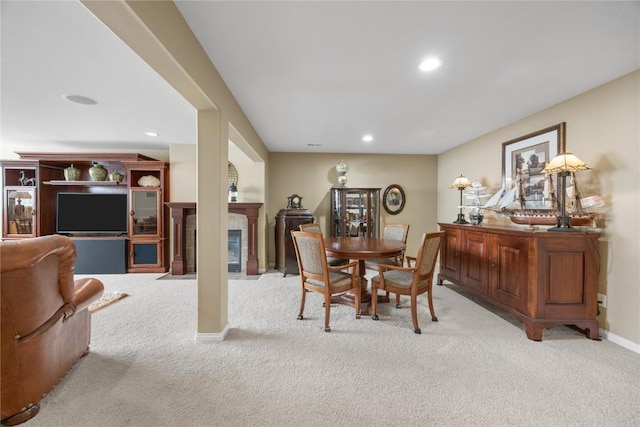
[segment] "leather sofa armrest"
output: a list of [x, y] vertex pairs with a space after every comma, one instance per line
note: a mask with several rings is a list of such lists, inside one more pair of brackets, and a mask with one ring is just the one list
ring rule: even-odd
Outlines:
[[100, 298], [104, 291], [104, 285], [100, 280], [93, 278], [84, 278], [75, 280], [75, 292], [74, 303], [76, 312], [84, 310], [92, 303]]

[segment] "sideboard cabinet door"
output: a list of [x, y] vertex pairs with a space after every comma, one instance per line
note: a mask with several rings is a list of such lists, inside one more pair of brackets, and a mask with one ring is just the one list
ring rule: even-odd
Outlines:
[[456, 283], [460, 281], [461, 275], [461, 260], [460, 253], [461, 237], [462, 231], [454, 228], [444, 228], [445, 234], [442, 246], [440, 261], [440, 271], [438, 281], [442, 284], [442, 280], [446, 279]]
[[462, 281], [469, 287], [482, 294], [488, 294], [488, 265], [489, 251], [486, 233], [479, 232], [465, 231], [463, 234], [462, 245], [462, 249], [466, 256], [461, 259]]
[[514, 236], [494, 235], [491, 238], [491, 252], [489, 262], [489, 274], [490, 294], [492, 298], [501, 303], [515, 308], [525, 313], [527, 309], [528, 293], [528, 238]]

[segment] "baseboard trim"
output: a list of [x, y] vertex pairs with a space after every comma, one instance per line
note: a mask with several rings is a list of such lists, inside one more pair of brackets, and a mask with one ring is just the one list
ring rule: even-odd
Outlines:
[[605, 339], [611, 342], [621, 346], [634, 352], [640, 354], [640, 344], [635, 343], [601, 328], [599, 331], [601, 338]]
[[227, 324], [224, 328], [222, 332], [218, 333], [196, 333], [195, 338], [195, 342], [219, 342], [224, 340], [229, 331], [229, 325]]

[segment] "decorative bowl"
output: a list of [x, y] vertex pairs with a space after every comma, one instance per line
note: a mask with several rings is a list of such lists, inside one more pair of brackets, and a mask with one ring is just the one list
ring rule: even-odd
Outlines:
[[160, 180], [156, 177], [151, 175], [147, 175], [142, 177], [138, 180], [138, 184], [142, 187], [159, 187], [160, 185]]

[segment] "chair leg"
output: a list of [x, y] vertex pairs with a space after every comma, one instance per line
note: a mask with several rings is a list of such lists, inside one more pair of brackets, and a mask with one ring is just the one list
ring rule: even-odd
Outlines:
[[411, 308], [412, 320], [414, 328], [414, 332], [417, 334], [421, 334], [421, 330], [418, 325], [417, 316], [417, 295], [412, 294], [411, 297]]
[[301, 303], [298, 317], [296, 318], [299, 320], [303, 320], [303, 313], [305, 304], [306, 294], [306, 290], [303, 285], [302, 289], [301, 298]]
[[330, 324], [330, 300], [331, 296], [329, 294], [325, 294], [325, 323], [324, 330], [325, 332], [329, 332], [331, 331]]
[[361, 312], [360, 314], [361, 308], [361, 287], [359, 286], [353, 289], [355, 289], [355, 304], [356, 316], [355, 314], [356, 319], [360, 319], [361, 317]]
[[438, 320], [437, 315], [436, 317], [432, 299], [432, 290], [430, 289], [427, 293], [428, 297], [428, 301], [429, 307], [433, 322], [437, 322]]
[[398, 309], [401, 308], [400, 303], [400, 294], [396, 294], [396, 306], [394, 306]]
[[377, 314], [377, 309], [378, 289], [376, 283], [372, 281], [371, 302], [372, 320], [376, 320], [375, 321], [379, 320], [379, 318]]

